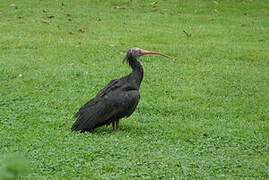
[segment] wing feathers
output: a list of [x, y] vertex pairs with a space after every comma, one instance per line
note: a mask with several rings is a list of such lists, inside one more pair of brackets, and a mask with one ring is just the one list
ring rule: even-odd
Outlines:
[[88, 131], [92, 130], [97, 127], [107, 124], [115, 120], [118, 120], [123, 117], [131, 115], [135, 109], [138, 103], [139, 99], [139, 94], [138, 89], [128, 88], [129, 84], [122, 85], [121, 81], [117, 80], [113, 80], [104, 88], [97, 94], [97, 96], [81, 107], [78, 112], [74, 115], [77, 119], [71, 128], [72, 130], [79, 131]]
[[89, 104], [78, 112], [76, 113], [77, 119], [75, 123], [73, 125], [71, 129], [74, 130], [88, 131], [93, 129], [98, 126], [105, 124], [113, 115], [113, 111], [109, 111], [110, 107], [104, 100], [100, 100], [100, 101], [94, 104]]

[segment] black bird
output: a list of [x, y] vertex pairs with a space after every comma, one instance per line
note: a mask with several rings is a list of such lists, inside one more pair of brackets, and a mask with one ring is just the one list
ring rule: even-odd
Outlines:
[[140, 62], [139, 57], [143, 55], [150, 54], [160, 55], [163, 56], [168, 57], [170, 56], [160, 53], [161, 52], [148, 51], [137, 48], [133, 48], [128, 51], [124, 61], [128, 63], [132, 69], [131, 73], [121, 78], [110, 81], [103, 89], [99, 91], [97, 95], [92, 99], [81, 107], [78, 112], [74, 115], [77, 119], [71, 128], [74, 131], [82, 131], [80, 132], [90, 131], [100, 126], [104, 125], [108, 125], [112, 123], [113, 130], [118, 129], [119, 125], [119, 120], [124, 117], [129, 117], [135, 110], [140, 98], [139, 91], [140, 85], [143, 79], [143, 68]]

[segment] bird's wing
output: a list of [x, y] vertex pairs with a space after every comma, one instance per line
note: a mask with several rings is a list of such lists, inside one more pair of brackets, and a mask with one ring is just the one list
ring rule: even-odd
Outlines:
[[107, 120], [108, 120], [112, 117], [114, 113], [112, 107], [106, 99], [98, 97], [90, 101], [95, 102], [93, 103], [88, 103], [83, 106], [76, 114], [77, 119], [75, 123], [73, 125], [71, 129], [74, 130], [88, 131], [95, 128], [98, 124], [105, 124]]
[[98, 92], [96, 96], [103, 96], [110, 92], [111, 91], [116, 89], [120, 87], [120, 83], [119, 79], [116, 79], [112, 80], [102, 89]]
[[77, 113], [74, 114], [74, 117], [78, 117], [81, 112], [82, 112], [89, 107], [90, 107], [97, 103], [97, 99], [95, 98], [92, 99], [86, 103], [81, 107], [80, 108]]
[[102, 89], [97, 93], [96, 97], [92, 99], [83, 105], [79, 110], [74, 116], [74, 117], [78, 117], [80, 111], [81, 113], [83, 110], [88, 108], [89, 107], [94, 105], [95, 104], [96, 104], [98, 98], [102, 97], [108, 93], [112, 90], [117, 89], [119, 86], [120, 88], [118, 79], [113, 79], [115, 80], [112, 80]]
[[72, 130], [88, 131], [93, 129], [99, 126], [109, 123], [114, 120], [117, 120], [125, 116], [127, 116], [134, 111], [139, 99], [139, 93], [135, 89], [131, 91], [114, 91], [104, 96], [98, 96], [91, 100], [89, 103], [84, 105], [84, 108], [80, 109], [77, 114], [77, 118], [76, 122], [72, 125]]

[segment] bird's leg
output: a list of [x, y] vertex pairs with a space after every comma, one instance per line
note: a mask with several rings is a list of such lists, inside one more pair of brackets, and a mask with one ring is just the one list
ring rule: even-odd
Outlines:
[[116, 130], [120, 129], [119, 128], [119, 120], [118, 120], [116, 121], [115, 122], [116, 126]]
[[112, 129], [115, 130], [116, 130], [116, 122], [114, 120], [112, 123]]
[[118, 130], [119, 128], [119, 120], [114, 121], [112, 122], [112, 126], [113, 130]]

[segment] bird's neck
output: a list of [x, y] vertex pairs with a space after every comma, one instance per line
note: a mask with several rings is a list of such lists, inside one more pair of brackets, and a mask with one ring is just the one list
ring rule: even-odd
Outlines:
[[144, 71], [142, 66], [141, 63], [140, 63], [138, 58], [133, 58], [135, 59], [131, 59], [128, 61], [130, 66], [131, 66], [132, 70], [132, 73], [130, 74], [135, 83], [138, 87], [139, 88], [141, 83], [143, 79]]

